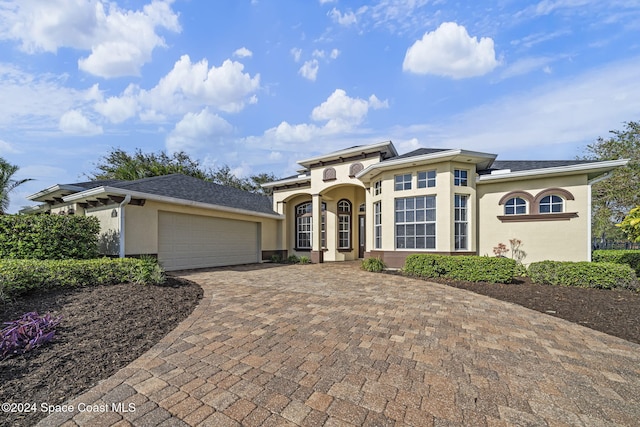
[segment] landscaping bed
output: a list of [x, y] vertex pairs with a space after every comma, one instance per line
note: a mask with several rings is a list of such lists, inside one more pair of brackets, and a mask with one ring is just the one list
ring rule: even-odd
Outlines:
[[[5, 322], [17, 319], [27, 312], [36, 311], [41, 314], [50, 313], [63, 316], [52, 342], [23, 355], [16, 356], [0, 361], [0, 402], [31, 403], [57, 405], [97, 384], [101, 380], [107, 378], [147, 351], [190, 314], [202, 297], [202, 290], [197, 284], [168, 276], [166, 284], [160, 286], [150, 285], [122, 284], [75, 288], [70, 287], [44, 291], [34, 291], [11, 303], [4, 304], [0, 302], [0, 321]], [[40, 411], [25, 414], [3, 413], [0, 417], [0, 425], [23, 426], [33, 425], [47, 414]]]

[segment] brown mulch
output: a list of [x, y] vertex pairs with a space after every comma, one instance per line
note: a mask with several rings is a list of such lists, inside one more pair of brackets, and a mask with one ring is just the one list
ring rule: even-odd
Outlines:
[[127, 365], [152, 347], [191, 313], [202, 297], [203, 291], [196, 283], [169, 277], [166, 284], [161, 286], [149, 286], [126, 284], [78, 288], [71, 288], [34, 292], [8, 304], [0, 303], [0, 322], [6, 322], [18, 319], [26, 312], [51, 313], [62, 318], [53, 341], [26, 354], [0, 360], [0, 403], [36, 403], [37, 411], [24, 413], [0, 412], [0, 426], [31, 426], [48, 414], [41, 411], [41, 404], [58, 405], [90, 388]]
[[[467, 290], [500, 300], [517, 304], [542, 313], [561, 318], [622, 339], [640, 344], [640, 291], [625, 289], [602, 289], [569, 287], [535, 284], [528, 278], [518, 278], [512, 284], [480, 283], [443, 279], [433, 279], [425, 280]], [[403, 274], [398, 271], [392, 274]]]

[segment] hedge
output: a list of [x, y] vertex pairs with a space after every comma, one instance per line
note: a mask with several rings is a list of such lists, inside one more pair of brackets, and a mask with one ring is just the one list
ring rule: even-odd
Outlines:
[[636, 275], [640, 277], [640, 250], [594, 250], [592, 256], [592, 261], [597, 262], [610, 262], [620, 264], [627, 264], [631, 266], [631, 268], [635, 270]]
[[541, 284], [608, 289], [621, 287], [622, 288], [638, 288], [638, 282], [635, 274], [629, 265], [604, 262], [571, 262], [544, 261], [532, 263], [529, 267], [529, 276], [533, 282]]
[[97, 218], [91, 217], [60, 215], [1, 215], [0, 220], [0, 259], [90, 259], [98, 256], [98, 234], [101, 229]]
[[446, 278], [476, 282], [509, 283], [513, 280], [515, 273], [516, 261], [510, 258], [496, 257], [468, 256], [457, 256], [422, 254], [415, 254], [407, 257], [405, 261], [405, 265], [403, 269], [406, 273], [422, 277], [433, 278], [442, 277]]
[[107, 285], [123, 283], [151, 284], [164, 282], [164, 273], [156, 261], [152, 259], [115, 258], [102, 258], [87, 260], [0, 260], [0, 299], [7, 299], [34, 289], [48, 289], [57, 287]]

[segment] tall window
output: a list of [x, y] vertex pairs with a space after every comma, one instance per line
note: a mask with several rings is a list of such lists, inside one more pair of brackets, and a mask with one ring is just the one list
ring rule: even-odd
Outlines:
[[351, 203], [347, 200], [342, 199], [338, 203], [338, 249], [351, 249]]
[[505, 215], [518, 215], [527, 213], [527, 202], [523, 198], [515, 197], [508, 200], [505, 204]]
[[307, 202], [301, 204], [296, 207], [296, 248], [301, 249], [311, 249], [312, 235], [312, 202]]
[[[312, 249], [312, 202], [306, 202], [296, 206], [296, 249]], [[321, 244], [322, 248], [326, 248], [326, 221], [325, 219], [326, 203], [322, 202], [321, 233]]]
[[382, 191], [382, 182], [383, 181], [379, 180], [374, 183], [374, 196], [380, 195]]
[[436, 173], [435, 169], [430, 171], [422, 172], [418, 172], [418, 177], [417, 184], [418, 188], [430, 188], [436, 186]]
[[559, 196], [555, 195], [551, 195], [545, 197], [540, 200], [539, 209], [539, 213], [558, 213], [563, 212], [564, 204], [564, 200]]
[[420, 197], [398, 198], [395, 201], [395, 211], [396, 249], [435, 249], [436, 245], [435, 239], [436, 225], [436, 196], [418, 196]]
[[395, 191], [409, 190], [411, 189], [411, 185], [412, 175], [410, 174], [404, 174], [402, 175], [396, 175], [395, 178]]
[[374, 205], [374, 247], [377, 249], [381, 249], [382, 245], [381, 244], [382, 233], [381, 210], [381, 202], [375, 202]]
[[466, 170], [461, 170], [455, 169], [454, 172], [454, 185], [457, 186], [467, 186], [468, 184], [468, 171]]
[[467, 209], [468, 195], [460, 195], [456, 194], [454, 197], [454, 230], [455, 250], [463, 250], [468, 249], [468, 211]]

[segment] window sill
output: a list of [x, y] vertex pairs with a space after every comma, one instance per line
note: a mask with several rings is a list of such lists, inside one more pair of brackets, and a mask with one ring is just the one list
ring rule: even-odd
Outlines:
[[353, 248], [337, 248], [338, 252], [352, 252], [353, 250]]
[[523, 222], [546, 221], [554, 221], [569, 220], [573, 218], [578, 218], [578, 212], [565, 212], [561, 213], [533, 214], [506, 215], [496, 216], [502, 222]]
[[310, 248], [301, 248], [293, 247], [294, 251], [299, 252], [310, 252], [313, 250]]

